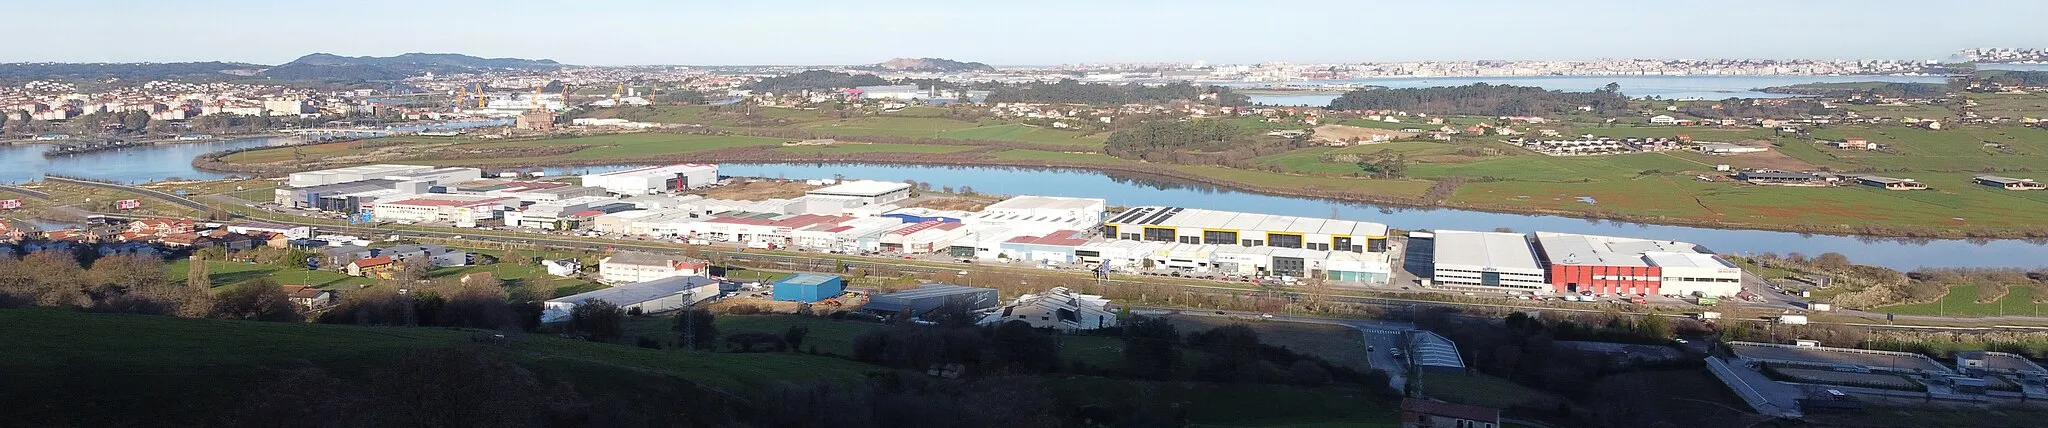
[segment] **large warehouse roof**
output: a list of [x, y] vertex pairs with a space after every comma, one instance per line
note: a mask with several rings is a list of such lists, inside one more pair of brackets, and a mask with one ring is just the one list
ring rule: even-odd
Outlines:
[[[700, 276], [685, 276], [665, 278], [620, 286], [552, 299], [549, 302], [580, 303], [592, 300], [600, 300], [621, 306], [626, 306], [687, 292], [692, 289], [716, 283], [712, 279]], [[699, 299], [711, 296], [692, 296]]]
[[1386, 236], [1388, 226], [1379, 223], [1208, 210], [1176, 207], [1136, 207], [1119, 214], [1108, 222], [1121, 225], [1145, 225], [1192, 228], [1245, 230], [1288, 233], [1343, 235], [1359, 237], [1370, 236]]
[[1026, 195], [1011, 198], [987, 206], [984, 210], [1023, 210], [1046, 209], [1083, 209], [1106, 203], [1105, 199], [1037, 196]]
[[[1547, 232], [1536, 232], [1536, 241], [1545, 258], [1553, 264], [1572, 265], [1637, 266], [1652, 266], [1651, 262], [1644, 257], [1645, 253], [1658, 252], [1665, 253], [1702, 254], [1694, 244], [1674, 241], [1659, 241], [1629, 238]], [[1674, 263], [1679, 261], [1666, 258]]]
[[1524, 235], [1509, 233], [1439, 230], [1434, 232], [1434, 263], [1464, 266], [1541, 270], [1537, 260]]

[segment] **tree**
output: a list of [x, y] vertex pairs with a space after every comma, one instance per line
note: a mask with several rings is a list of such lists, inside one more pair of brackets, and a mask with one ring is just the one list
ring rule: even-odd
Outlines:
[[283, 322], [294, 322], [302, 319], [297, 306], [274, 280], [267, 278], [258, 278], [230, 288], [217, 296], [214, 303], [214, 316], [225, 319]]
[[810, 330], [807, 326], [799, 325], [794, 325], [787, 328], [783, 334], [783, 340], [792, 350], [799, 349], [808, 335]]
[[1811, 261], [1815, 267], [1826, 270], [1838, 271], [1850, 268], [1852, 264], [1848, 258], [1842, 254], [1834, 252], [1827, 252], [1816, 257]]
[[625, 312], [616, 305], [602, 300], [591, 300], [576, 305], [570, 312], [569, 331], [582, 335], [590, 341], [608, 342], [621, 336]]
[[397, 267], [392, 274], [392, 281], [399, 284], [410, 284], [415, 283], [426, 278], [432, 267], [426, 257], [414, 257], [400, 260], [396, 263]]
[[196, 290], [209, 290], [212, 286], [208, 265], [205, 259], [196, 254], [193, 257], [188, 259], [188, 267], [186, 283], [186, 287]]
[[678, 344], [690, 350], [711, 350], [716, 349], [718, 331], [715, 322], [715, 315], [708, 310], [700, 309], [687, 309], [679, 312], [672, 327], [679, 335]]
[[1136, 321], [1125, 325], [1123, 339], [1125, 343], [1123, 354], [1127, 371], [1135, 376], [1153, 379], [1165, 379], [1171, 377], [1181, 363], [1180, 352], [1177, 347], [1180, 337], [1175, 326], [1161, 318], [1153, 317], [1138, 317]]
[[1405, 176], [1408, 165], [1404, 154], [1394, 152], [1388, 149], [1384, 149], [1363, 157], [1355, 164], [1366, 174], [1375, 178], [1401, 178]]

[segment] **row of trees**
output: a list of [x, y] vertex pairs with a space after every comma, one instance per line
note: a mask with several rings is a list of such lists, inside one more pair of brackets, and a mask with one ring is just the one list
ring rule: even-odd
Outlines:
[[993, 87], [986, 101], [993, 103], [1013, 102], [1106, 105], [1118, 105], [1135, 103], [1158, 104], [1180, 101], [1229, 106], [1250, 106], [1249, 96], [1235, 92], [1227, 87], [1191, 84], [1183, 82], [1157, 86], [1135, 84], [1084, 83], [1071, 79], [1062, 79], [1056, 82], [1037, 82], [1004, 85]]
[[216, 293], [210, 293], [212, 283], [202, 260], [195, 260], [184, 284], [175, 283], [165, 276], [163, 260], [153, 255], [123, 254], [100, 257], [83, 257], [75, 252], [37, 251], [17, 259], [10, 254], [0, 254], [0, 307], [35, 306], [72, 308], [86, 311], [265, 321], [298, 321], [303, 316], [277, 283], [267, 278], [259, 278]]
[[1332, 101], [1328, 108], [1335, 110], [1373, 110], [1388, 109], [1446, 115], [1520, 116], [1527, 115], [1553, 115], [1577, 113], [1581, 107], [1590, 107], [1594, 113], [1604, 116], [1616, 116], [1627, 112], [1628, 100], [1613, 83], [1591, 92], [1568, 92], [1547, 90], [1535, 87], [1475, 83], [1467, 86], [1392, 89], [1361, 89], [1348, 92]]

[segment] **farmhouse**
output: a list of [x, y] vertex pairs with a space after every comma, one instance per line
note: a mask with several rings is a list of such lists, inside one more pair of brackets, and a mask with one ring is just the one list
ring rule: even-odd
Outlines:
[[2023, 179], [1993, 176], [1976, 176], [1973, 181], [1979, 184], [2001, 188], [2007, 190], [2041, 190], [2048, 187], [2048, 184], [2041, 183], [2031, 179]]
[[1846, 138], [1839, 142], [1832, 143], [1836, 148], [1845, 149], [1851, 149], [1868, 150], [1872, 149], [1876, 146], [1872, 144], [1865, 138], [1855, 138]]
[[1911, 179], [1903, 179], [1868, 175], [1856, 177], [1857, 182], [1864, 185], [1883, 188], [1889, 190], [1923, 190], [1929, 188], [1924, 184]]
[[1776, 171], [1744, 171], [1735, 175], [1735, 179], [1756, 184], [1780, 184], [1793, 185], [1816, 184], [1825, 181], [1821, 176], [1809, 173]]

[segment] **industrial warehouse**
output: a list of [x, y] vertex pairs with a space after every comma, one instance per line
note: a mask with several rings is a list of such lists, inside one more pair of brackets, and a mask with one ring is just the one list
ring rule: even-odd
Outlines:
[[1432, 281], [1438, 285], [1477, 287], [1524, 293], [1546, 292], [1569, 295], [1672, 295], [1726, 297], [1741, 293], [1741, 270], [1729, 262], [1690, 243], [1588, 235], [1540, 232], [1531, 235], [1491, 232], [1439, 231], [1413, 233], [1410, 238], [1432, 240]]

